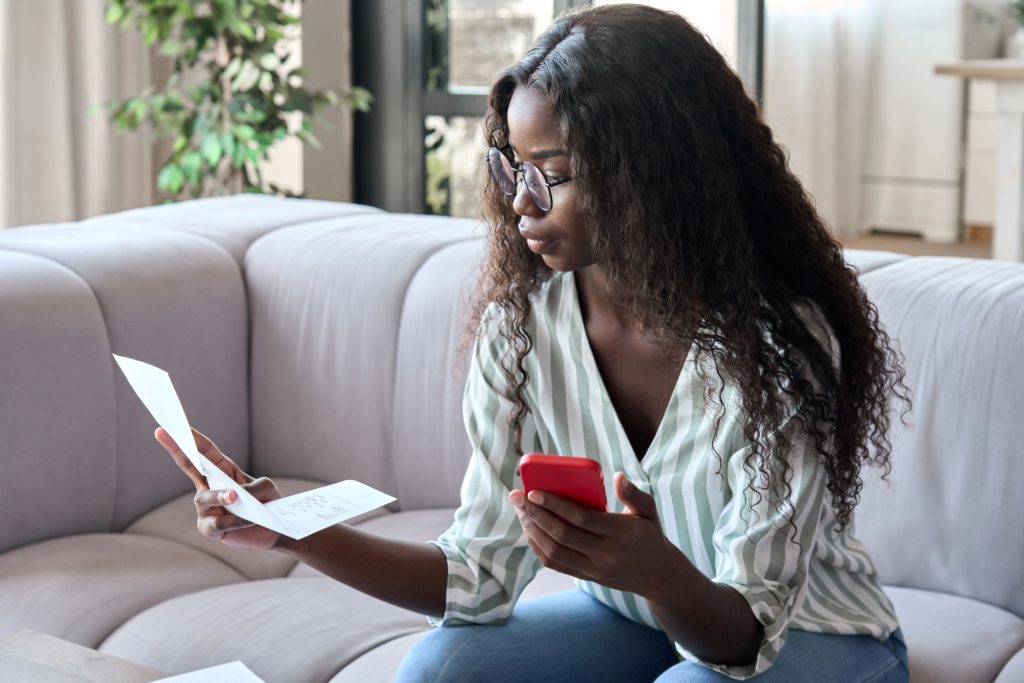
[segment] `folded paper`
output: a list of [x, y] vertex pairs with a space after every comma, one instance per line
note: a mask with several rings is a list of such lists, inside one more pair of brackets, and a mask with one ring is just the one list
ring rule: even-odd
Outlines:
[[159, 368], [137, 360], [112, 354], [129, 383], [159, 425], [167, 431], [189, 460], [206, 479], [211, 489], [231, 489], [237, 493], [237, 500], [225, 506], [232, 514], [297, 540], [340, 522], [393, 502], [395, 498], [354, 480], [343, 481], [266, 503], [260, 502], [198, 451], [186, 416], [168, 373]]

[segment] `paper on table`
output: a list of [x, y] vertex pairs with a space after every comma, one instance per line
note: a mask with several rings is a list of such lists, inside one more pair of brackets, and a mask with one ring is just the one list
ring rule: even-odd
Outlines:
[[235, 661], [230, 663], [207, 668], [192, 672], [159, 679], [157, 683], [171, 682], [176, 683], [266, 683], [240, 661]]
[[237, 516], [297, 540], [337, 523], [392, 502], [394, 498], [357, 481], [347, 480], [263, 504], [223, 472], [198, 451], [182, 406], [168, 374], [160, 368], [129, 358], [112, 354], [132, 387], [159, 425], [167, 431], [192, 463], [206, 478], [211, 488], [235, 490], [238, 496], [236, 502], [226, 505], [227, 509]]

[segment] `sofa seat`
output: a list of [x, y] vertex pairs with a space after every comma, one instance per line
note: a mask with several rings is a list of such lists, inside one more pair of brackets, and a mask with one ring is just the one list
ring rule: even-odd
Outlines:
[[[893, 603], [900, 621], [909, 652], [911, 680], [915, 683], [984, 683], [994, 681], [1012, 657], [1024, 647], [1024, 620], [1007, 611], [980, 601], [939, 592], [899, 587], [885, 587], [886, 591]], [[957, 652], [955, 657], [948, 657], [949, 652]]]
[[[141, 517], [126, 528], [125, 533], [159, 537], [186, 545], [220, 560], [249, 580], [285, 577], [298, 563], [282, 553], [255, 553], [229, 547], [220, 542], [201, 536], [196, 527], [196, 512], [194, 502], [194, 491], [176, 497]], [[285, 497], [323, 485], [323, 483], [305, 479], [275, 478], [275, 482]]]
[[426, 621], [421, 615], [381, 602], [326, 577], [268, 579], [244, 582], [179, 596], [143, 611], [123, 624], [101, 644], [98, 650], [173, 674], [181, 673], [239, 659], [265, 681], [277, 683], [297, 683], [328, 680], [346, 664], [366, 652], [393, 639], [422, 630]]
[[[102, 651], [171, 673], [181, 673], [244, 657], [246, 665], [266, 681], [284, 682], [327, 681], [350, 662], [390, 642], [425, 632], [429, 627], [424, 616], [384, 603], [343, 585], [300, 563], [296, 564], [287, 578], [257, 580], [178, 597], [148, 609], [123, 625], [98, 648]], [[414, 542], [434, 539], [451, 524], [453, 508], [378, 514], [355, 521], [355, 526], [376, 534]], [[173, 500], [160, 514], [162, 520], [184, 515], [192, 497]], [[246, 568], [251, 574], [268, 570], [253, 563], [279, 553], [242, 553], [252, 558]], [[295, 485], [300, 480], [281, 480], [282, 491]], [[367, 680], [391, 680], [379, 672]], [[207, 543], [194, 529], [194, 511], [192, 507], [192, 534]], [[220, 553], [233, 554], [231, 548], [218, 548]], [[231, 563], [240, 564], [239, 557], [230, 557]], [[211, 619], [209, 615], [223, 615], [224, 619]]]
[[1005, 665], [994, 683], [1019, 683], [1024, 680], [1024, 650], [1021, 650]]
[[[296, 563], [277, 553], [248, 553], [227, 548], [202, 537], [194, 530], [194, 509], [191, 495], [178, 497], [132, 525], [128, 533], [166, 534], [201, 551], [209, 551], [246, 578], [265, 575], [295, 564], [286, 578], [263, 578], [180, 595], [148, 608], [121, 625], [97, 649], [171, 673], [185, 672], [244, 657], [246, 665], [265, 680], [285, 683], [334, 680], [390, 681], [405, 651], [430, 628], [423, 616], [376, 600], [332, 580], [307, 565]], [[355, 526], [370, 533], [411, 542], [425, 542], [436, 537], [452, 523], [453, 507], [392, 513], [386, 512], [355, 521]], [[572, 578], [543, 568], [524, 593], [523, 599], [573, 587]], [[278, 484], [284, 492], [309, 488], [312, 482], [282, 479]]]
[[[359, 522], [353, 525], [366, 532], [392, 539], [410, 542], [426, 542], [436, 538], [451, 525], [455, 508], [435, 508], [382, 514]], [[299, 562], [289, 575], [293, 577], [313, 577], [323, 576], [319, 571]], [[425, 627], [425, 618], [420, 617]]]
[[0, 554], [0, 639], [23, 629], [30, 629], [95, 648], [114, 630], [135, 614], [175, 596], [243, 581], [245, 576], [216, 558], [176, 541], [140, 535], [99, 533], [62, 537], [32, 544]]

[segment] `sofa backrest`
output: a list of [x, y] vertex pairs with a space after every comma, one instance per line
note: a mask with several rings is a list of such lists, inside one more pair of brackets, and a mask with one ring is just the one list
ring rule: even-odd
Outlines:
[[0, 231], [0, 521], [0, 550], [59, 535], [117, 529], [188, 487], [172, 463], [153, 449], [155, 424], [118, 372], [110, 353], [135, 357], [168, 369], [192, 420], [216, 425], [220, 441], [235, 454], [248, 452], [248, 422], [246, 360], [247, 323], [245, 286], [236, 261], [223, 248], [193, 234], [127, 223], [97, 223], [87, 226], [80, 224], [29, 227]]
[[461, 301], [465, 300], [480, 252], [473, 221], [428, 216], [376, 213], [306, 223], [270, 233], [253, 244], [245, 257], [252, 325], [251, 372], [253, 467], [258, 472], [333, 481], [355, 478], [398, 497], [398, 509], [450, 506], [458, 500], [458, 488], [469, 455], [461, 418], [462, 377], [451, 372]]
[[879, 480], [877, 469], [869, 470], [857, 518], [857, 534], [868, 545], [884, 583], [949, 592], [997, 605], [1024, 617], [1024, 435], [1024, 264], [957, 258], [917, 257], [904, 259], [862, 274], [861, 279], [890, 335], [898, 339], [906, 359], [907, 383], [913, 394], [912, 427], [904, 427], [895, 416], [891, 432], [893, 469], [888, 484]]
[[66, 534], [120, 530], [143, 513], [192, 488], [151, 436], [156, 425], [113, 363], [111, 352], [154, 363], [169, 372], [192, 425], [210, 434], [227, 453], [244, 466], [249, 466], [249, 320], [242, 260], [252, 241], [282, 226], [352, 213], [379, 213], [376, 209], [332, 202], [296, 201], [249, 195], [143, 208], [74, 223], [20, 227], [0, 232], [0, 550]]

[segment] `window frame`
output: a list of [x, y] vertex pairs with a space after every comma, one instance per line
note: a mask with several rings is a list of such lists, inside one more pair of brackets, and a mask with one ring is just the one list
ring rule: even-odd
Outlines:
[[[486, 112], [487, 87], [457, 86], [431, 91], [425, 88], [423, 70], [427, 53], [426, 46], [425, 0], [352, 0], [352, 38], [353, 82], [369, 89], [376, 99], [370, 113], [355, 113], [353, 144], [355, 201], [395, 212], [426, 213], [424, 120], [428, 116], [480, 117]], [[760, 104], [763, 82], [764, 0], [737, 0], [737, 71], [754, 99]], [[566, 9], [591, 5], [590, 0], [554, 0], [554, 12], [556, 16]]]

